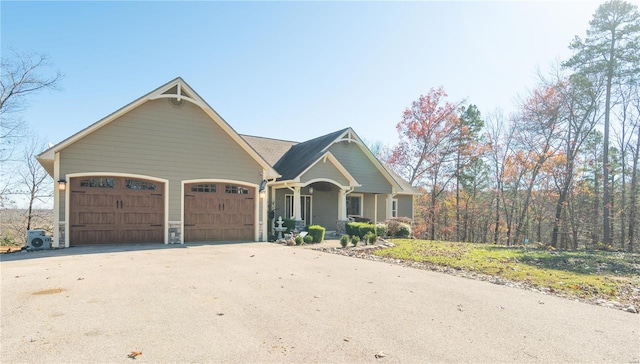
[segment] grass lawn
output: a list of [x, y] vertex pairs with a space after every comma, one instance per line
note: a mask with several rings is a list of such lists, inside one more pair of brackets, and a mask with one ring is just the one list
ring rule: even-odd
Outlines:
[[557, 294], [588, 299], [599, 298], [634, 305], [640, 309], [640, 254], [633, 254], [618, 252], [590, 251], [558, 251], [520, 247], [509, 247], [486, 244], [458, 243], [421, 240], [398, 239], [393, 241], [396, 247], [374, 251], [379, 256], [450, 267], [455, 269], [500, 277], [512, 281], [525, 283], [529, 286]]

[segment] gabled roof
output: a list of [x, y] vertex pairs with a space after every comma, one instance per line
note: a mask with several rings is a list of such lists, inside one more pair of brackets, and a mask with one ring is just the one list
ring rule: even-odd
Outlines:
[[[292, 145], [273, 166], [283, 176], [278, 180], [296, 180], [304, 172], [314, 165], [317, 161], [325, 156], [330, 146], [338, 142], [347, 140], [358, 144], [365, 154], [395, 189], [397, 193], [404, 194], [420, 194], [414, 187], [379, 161], [351, 128], [347, 128], [312, 139], [308, 141]], [[274, 141], [267, 138], [265, 142]]]
[[273, 166], [282, 176], [279, 180], [295, 180], [302, 172], [306, 170], [319, 159], [324, 155], [324, 150], [329, 146], [346, 131], [351, 128], [341, 130], [300, 143], [293, 146]]
[[403, 194], [416, 195], [422, 195], [422, 194], [406, 180], [400, 176], [394, 171], [390, 168], [386, 166], [384, 166], [397, 183], [400, 185], [401, 189], [402, 190], [397, 193]]
[[263, 137], [244, 135], [239, 135], [273, 167], [281, 157], [294, 145], [299, 144], [298, 142], [274, 139]]
[[260, 165], [266, 170], [266, 174], [265, 178], [275, 178], [280, 176], [272, 166], [272, 163], [268, 162], [255, 150], [203, 99], [179, 76], [173, 80], [163, 85], [114, 112], [77, 133], [41, 153], [37, 158], [51, 176], [53, 173], [53, 164], [55, 157], [55, 153], [60, 151], [89, 134], [92, 133], [146, 102], [157, 99], [164, 98], [176, 99], [178, 103], [183, 100], [194, 104], [198, 106], [216, 123]]

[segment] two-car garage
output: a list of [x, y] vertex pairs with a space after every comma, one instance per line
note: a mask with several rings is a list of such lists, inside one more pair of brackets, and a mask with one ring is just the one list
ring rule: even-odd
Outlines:
[[[131, 243], [162, 243], [165, 239], [166, 222], [165, 213], [165, 183], [141, 178], [110, 176], [72, 177], [69, 182], [69, 226], [70, 244], [75, 245]], [[229, 183], [206, 182], [185, 184], [184, 193], [184, 242], [219, 241], [247, 241], [254, 240], [255, 232], [255, 187]]]

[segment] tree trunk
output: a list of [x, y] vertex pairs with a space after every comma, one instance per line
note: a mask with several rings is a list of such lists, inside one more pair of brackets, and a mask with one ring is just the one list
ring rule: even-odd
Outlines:
[[610, 206], [609, 183], [609, 140], [610, 118], [610, 111], [611, 93], [613, 74], [613, 60], [615, 48], [616, 37], [615, 30], [612, 30], [611, 42], [609, 52], [609, 59], [607, 67], [607, 79], [605, 101], [604, 135], [603, 158], [603, 244], [607, 247], [610, 243]]
[[633, 253], [634, 239], [634, 235], [636, 216], [637, 201], [638, 189], [637, 182], [638, 172], [638, 160], [640, 156], [640, 125], [638, 125], [637, 128], [638, 133], [636, 143], [636, 147], [634, 153], [633, 163], [632, 168], [632, 176], [630, 190], [630, 210], [629, 217], [628, 240], [628, 251]]
[[493, 238], [494, 244], [498, 244], [499, 232], [499, 227], [500, 219], [499, 221], [500, 216], [499, 211], [500, 213], [500, 203], [499, 190], [496, 191], [495, 219], [494, 236]]

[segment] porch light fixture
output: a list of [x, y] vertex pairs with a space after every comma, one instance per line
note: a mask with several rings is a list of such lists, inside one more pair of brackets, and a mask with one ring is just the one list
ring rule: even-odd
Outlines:
[[58, 182], [58, 187], [60, 191], [62, 191], [66, 190], [66, 181], [64, 179], [60, 179]]
[[308, 194], [313, 194], [314, 190], [313, 187], [309, 187], [308, 192], [310, 193]]
[[266, 180], [262, 180], [262, 181], [259, 188], [259, 192], [260, 198], [264, 198], [266, 195], [266, 190], [265, 192], [267, 182]]

